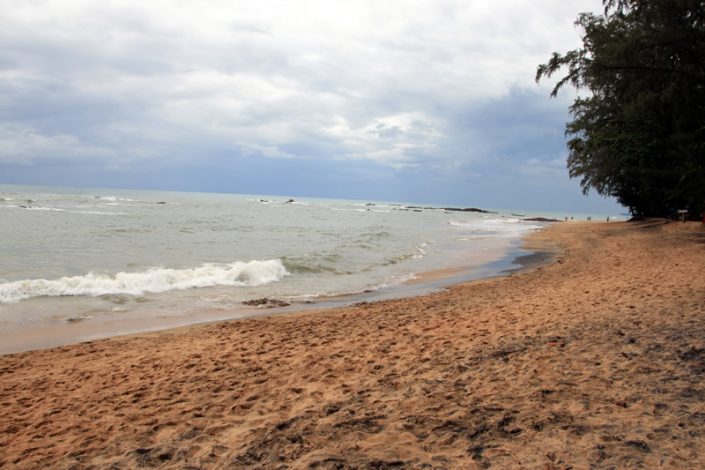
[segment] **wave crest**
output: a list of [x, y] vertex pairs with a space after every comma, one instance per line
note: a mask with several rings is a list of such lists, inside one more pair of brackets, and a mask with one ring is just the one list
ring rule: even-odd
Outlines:
[[157, 293], [201, 287], [228, 286], [258, 286], [278, 281], [290, 274], [279, 259], [258, 261], [238, 262], [223, 265], [207, 264], [194, 268], [175, 269], [165, 268], [153, 268], [140, 272], [120, 272], [113, 276], [91, 273], [82, 276], [66, 277], [51, 280], [39, 279], [14, 281], [0, 284], [0, 304], [16, 303], [22, 300], [36, 297], [81, 296], [99, 296], [113, 294], [141, 295], [145, 293]]
[[482, 219], [474, 221], [460, 222], [455, 220], [451, 220], [447, 223], [452, 226], [464, 229], [473, 234], [492, 235], [502, 237], [509, 237], [520, 236], [530, 231], [542, 229], [541, 225], [534, 224], [515, 218], [495, 218], [493, 219]]

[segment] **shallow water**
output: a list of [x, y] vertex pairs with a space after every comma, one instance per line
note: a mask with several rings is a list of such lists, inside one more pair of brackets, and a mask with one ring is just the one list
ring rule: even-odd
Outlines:
[[522, 235], [541, 226], [506, 214], [449, 211], [378, 202], [288, 198], [260, 196], [145, 191], [77, 190], [0, 186], [0, 330], [105, 317], [113, 320], [186, 316], [198, 310], [223, 311], [243, 308], [242, 301], [266, 297], [299, 302], [363, 292], [389, 292], [422, 273], [442, 269], [462, 269], [465, 273], [508, 257]]

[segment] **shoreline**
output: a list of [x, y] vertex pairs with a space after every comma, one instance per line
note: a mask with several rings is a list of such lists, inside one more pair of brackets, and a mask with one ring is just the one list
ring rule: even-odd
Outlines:
[[[121, 318], [119, 314], [83, 319], [79, 321], [62, 321], [22, 324], [0, 330], [0, 355], [34, 351], [98, 340], [157, 332], [224, 321], [236, 321], [252, 318], [285, 315], [314, 310], [341, 308], [360, 303], [419, 297], [466, 282], [506, 275], [538, 265], [551, 263], [550, 250], [546, 250], [547, 256], [538, 253], [546, 247], [530, 244], [525, 236], [511, 244], [507, 252], [499, 258], [476, 266], [463, 266], [419, 273], [413, 278], [398, 285], [372, 291], [319, 297], [312, 301], [294, 302], [282, 307], [253, 307], [198, 309], [191, 309], [180, 315], [161, 316], [157, 315], [134, 318]], [[279, 299], [266, 299], [275, 301]]]
[[530, 243], [551, 243], [561, 249], [554, 263], [503, 276], [464, 283], [425, 296], [200, 325], [0, 356], [0, 468], [76, 467], [245, 468], [698, 468], [705, 467], [705, 255], [705, 230], [701, 223], [560, 223], [530, 236]]

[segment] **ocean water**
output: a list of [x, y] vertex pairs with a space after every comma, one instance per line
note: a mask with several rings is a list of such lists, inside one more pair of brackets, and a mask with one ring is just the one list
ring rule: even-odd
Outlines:
[[446, 269], [470, 272], [513, 254], [522, 235], [542, 227], [537, 223], [523, 221], [509, 213], [458, 212], [379, 202], [287, 198], [266, 196], [84, 189], [79, 190], [0, 186], [0, 330], [96, 319], [130, 319], [184, 316], [203, 309], [237, 315], [252, 309], [241, 302], [265, 297], [298, 304], [364, 292], [390, 292], [427, 272]]

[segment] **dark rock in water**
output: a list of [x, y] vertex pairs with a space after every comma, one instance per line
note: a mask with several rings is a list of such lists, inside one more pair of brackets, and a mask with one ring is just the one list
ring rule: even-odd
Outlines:
[[473, 207], [469, 208], [443, 208], [443, 210], [450, 211], [468, 212], [487, 213], [497, 213], [495, 212], [489, 211], [477, 208], [471, 208]]
[[163, 201], [160, 201], [156, 202], [156, 204], [165, 204], [167, 203]]
[[495, 214], [498, 212], [488, 211], [483, 209], [475, 208], [466, 208], [444, 207], [433, 207], [425, 206], [427, 207], [413, 206], [404, 206], [402, 210], [412, 210], [416, 212], [421, 212], [421, 210], [439, 210], [459, 212], [473, 212], [484, 213]]
[[528, 218], [522, 219], [526, 221], [545, 222], [560, 222], [560, 220], [553, 218], [553, 219], [541, 217], [536, 217], [532, 218]]
[[290, 305], [290, 303], [277, 299], [261, 298], [259, 299], [255, 299], [242, 301], [242, 304], [248, 306], [261, 307], [270, 308], [285, 307]]
[[286, 201], [286, 203], [292, 203], [296, 201], [293, 199], [288, 199], [290, 200]]

